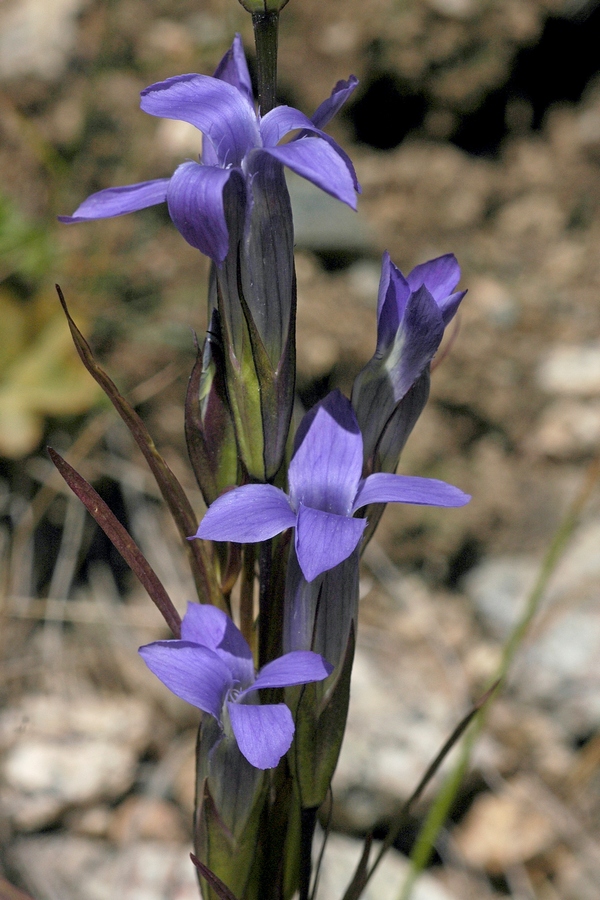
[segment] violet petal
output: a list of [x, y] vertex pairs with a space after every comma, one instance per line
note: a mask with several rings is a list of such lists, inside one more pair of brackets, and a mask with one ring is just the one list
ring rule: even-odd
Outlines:
[[228, 690], [233, 686], [232, 675], [226, 663], [212, 650], [187, 641], [170, 640], [156, 642], [140, 647], [139, 652], [147, 666], [169, 690], [182, 699], [220, 720], [223, 703]]
[[196, 127], [211, 141], [222, 166], [239, 166], [249, 149], [260, 146], [260, 137], [254, 109], [245, 94], [232, 85], [212, 77], [192, 73], [173, 77], [150, 86], [141, 92], [141, 108], [151, 115], [188, 122]]
[[311, 120], [297, 109], [284, 105], [275, 107], [260, 120], [260, 131], [264, 147], [275, 147], [283, 137], [291, 131], [299, 129], [308, 129], [313, 132], [318, 130]]
[[459, 306], [467, 292], [466, 290], [452, 294], [438, 304], [443, 318], [444, 324], [448, 325], [458, 310]]
[[188, 602], [186, 613], [183, 618], [181, 628], [181, 640], [202, 645], [214, 651], [227, 665], [235, 682], [244, 687], [252, 682], [254, 677], [254, 664], [251, 651], [244, 637], [226, 613], [209, 604], [202, 604], [195, 602]]
[[369, 504], [376, 503], [399, 502], [420, 505], [427, 505], [445, 507], [462, 507], [470, 501], [470, 496], [454, 486], [440, 480], [410, 476], [403, 476], [384, 473], [376, 473], [368, 477], [361, 486], [357, 494], [353, 509], [356, 511]]
[[428, 261], [415, 267], [406, 278], [412, 291], [417, 290], [421, 285], [425, 285], [436, 301], [438, 305], [453, 292], [460, 279], [460, 267], [454, 254], [447, 254]]
[[311, 651], [293, 651], [270, 662], [261, 669], [254, 682], [244, 693], [248, 693], [263, 688], [274, 688], [305, 684], [311, 682], [324, 680], [334, 670], [332, 666], [318, 654]]
[[321, 129], [334, 117], [358, 85], [358, 80], [354, 75], [350, 75], [347, 81], [341, 80], [336, 83], [329, 98], [322, 102], [311, 118], [314, 125]]
[[242, 39], [240, 34], [236, 33], [232, 45], [223, 57], [214, 73], [213, 77], [230, 84], [234, 86], [246, 96], [249, 102], [253, 104], [254, 100], [251, 79], [243, 47]]
[[170, 178], [163, 178], [150, 181], [129, 185], [105, 189], [95, 193], [86, 198], [75, 211], [72, 216], [58, 216], [59, 221], [69, 224], [84, 221], [118, 216], [149, 207], [166, 201]]
[[363, 462], [363, 440], [350, 402], [337, 390], [332, 392], [306, 414], [297, 432], [294, 452], [288, 471], [290, 494], [294, 506], [301, 502], [305, 506], [340, 515], [349, 515], [361, 475]]
[[411, 292], [408, 283], [400, 271], [392, 262], [386, 250], [383, 256], [378, 298], [378, 316], [376, 357], [381, 357], [387, 348], [389, 348], [395, 339], [397, 331], [405, 315], [407, 302]]
[[426, 287], [422, 286], [411, 294], [406, 305], [406, 310], [401, 324], [385, 359], [385, 365], [393, 391], [394, 401], [399, 402], [415, 382], [432, 359], [440, 345], [444, 332], [444, 325], [440, 310]]
[[241, 752], [250, 764], [260, 769], [275, 768], [282, 756], [290, 749], [295, 728], [291, 713], [286, 704], [250, 705], [241, 703], [227, 702], [232, 729]]
[[190, 161], [179, 166], [171, 179], [167, 196], [169, 212], [174, 223], [187, 242], [215, 261], [219, 265], [227, 254], [229, 238], [225, 215], [223, 192], [226, 185], [235, 170], [202, 165]]
[[234, 489], [222, 495], [210, 506], [200, 524], [195, 537], [223, 541], [232, 541], [242, 543], [251, 543], [265, 540], [295, 525], [296, 517], [290, 506], [287, 494], [272, 485], [260, 484], [251, 484]]
[[267, 153], [299, 175], [307, 179], [326, 192], [355, 209], [357, 204], [356, 193], [354, 187], [354, 172], [349, 170], [346, 160], [324, 140], [318, 137], [306, 137], [277, 147], [265, 148], [262, 152]]
[[298, 562], [306, 580], [310, 582], [323, 572], [333, 568], [350, 556], [360, 540], [367, 523], [366, 519], [335, 515], [306, 507], [301, 505], [299, 509], [295, 545]]

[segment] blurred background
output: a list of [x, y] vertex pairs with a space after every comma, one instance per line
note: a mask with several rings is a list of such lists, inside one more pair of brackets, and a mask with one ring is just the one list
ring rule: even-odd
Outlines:
[[[329, 130], [352, 156], [363, 189], [357, 216], [299, 180], [290, 177], [297, 237], [299, 392], [307, 406], [336, 385], [346, 391], [373, 351], [380, 258], [386, 248], [402, 271], [445, 252], [457, 254], [469, 292], [434, 373], [431, 400], [405, 450], [400, 471], [445, 479], [474, 494], [464, 511], [442, 511], [402, 506], [389, 507], [363, 564], [361, 629], [348, 734], [334, 785], [333, 836], [321, 887], [320, 900], [340, 898], [361, 836], [371, 829], [379, 836], [438, 748], [493, 673], [547, 547], [600, 444], [600, 3], [578, 0], [292, 0], [280, 17], [280, 100], [311, 114], [339, 79], [356, 73], [361, 86]], [[112, 547], [53, 473], [44, 446], [64, 451], [130, 529], [181, 610], [194, 591], [178, 541], [136, 448], [76, 356], [53, 286], [59, 281], [75, 318], [102, 362], [141, 413], [200, 514], [202, 505], [185, 458], [182, 399], [194, 356], [192, 331], [204, 334], [207, 262], [181, 239], [163, 206], [117, 219], [71, 226], [56, 223], [94, 190], [168, 175], [201, 148], [194, 128], [140, 113], [138, 92], [152, 82], [186, 71], [211, 72], [239, 30], [253, 65], [250, 17], [232, 0], [1, 0], [0, 17], [0, 871], [41, 900], [184, 900], [197, 896], [188, 859], [196, 714], [152, 680], [136, 654], [139, 644], [163, 635], [159, 617]], [[488, 728], [416, 900], [513, 897], [524, 900], [598, 900], [600, 864], [600, 501], [592, 495]], [[431, 791], [417, 810], [371, 894], [372, 900], [396, 899]]]

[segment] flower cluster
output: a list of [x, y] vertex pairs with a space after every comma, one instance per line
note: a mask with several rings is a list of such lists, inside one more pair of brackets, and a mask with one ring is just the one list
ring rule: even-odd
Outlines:
[[346, 723], [357, 622], [360, 555], [388, 502], [458, 509], [471, 499], [457, 487], [436, 479], [395, 474], [402, 449], [428, 398], [431, 362], [466, 292], [457, 290], [461, 269], [451, 253], [416, 266], [406, 277], [384, 253], [377, 309], [377, 342], [372, 358], [354, 380], [350, 400], [336, 389], [306, 412], [294, 434], [296, 294], [292, 208], [284, 176], [285, 166], [354, 209], [360, 188], [350, 158], [323, 129], [355, 90], [356, 78], [340, 81], [311, 118], [290, 106], [274, 106], [275, 77], [267, 84], [276, 37], [271, 29], [284, 0], [244, 0], [251, 10], [257, 37], [259, 96], [266, 100], [263, 112], [255, 104], [250, 76], [239, 34], [211, 77], [195, 73], [176, 76], [142, 90], [141, 109], [151, 115], [191, 123], [202, 133], [202, 156], [181, 163], [170, 177], [103, 190], [88, 197], [65, 223], [122, 215], [166, 201], [172, 221], [188, 243], [212, 259], [208, 299], [208, 332], [190, 377], [185, 406], [185, 430], [191, 464], [208, 508], [199, 524], [188, 498], [137, 415], [98, 364], [69, 315], [69, 325], [82, 360], [118, 409], [149, 463], [187, 547], [200, 603], [189, 602], [183, 621], [140, 550], [90, 486], [52, 451], [52, 459], [148, 589], [176, 637], [140, 647], [142, 660], [170, 691], [203, 712], [199, 737], [195, 847], [202, 873], [215, 878], [205, 897], [234, 895], [241, 900], [267, 896], [309, 898], [311, 845], [317, 812], [330, 790]]

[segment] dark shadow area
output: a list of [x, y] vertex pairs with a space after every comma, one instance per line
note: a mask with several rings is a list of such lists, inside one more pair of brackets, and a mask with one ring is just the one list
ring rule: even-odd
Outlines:
[[[512, 132], [524, 132], [541, 129], [547, 111], [553, 104], [562, 102], [577, 103], [590, 81], [600, 70], [600, 3], [591, 7], [587, 6], [573, 18], [549, 17], [538, 42], [533, 46], [521, 49], [515, 56], [510, 74], [505, 83], [487, 94], [476, 108], [458, 117], [458, 125], [449, 137], [451, 142], [472, 155], [492, 156], [497, 154], [505, 137]], [[400, 80], [395, 74], [379, 72], [366, 82], [359, 98], [348, 110], [347, 115], [352, 125], [356, 141], [381, 150], [395, 149], [410, 133], [421, 129], [431, 98], [414, 83]]]
[[371, 81], [348, 113], [354, 129], [355, 139], [376, 149], [387, 150], [397, 147], [410, 132], [421, 126], [427, 107], [427, 100], [423, 94], [415, 93], [413, 87], [407, 82], [403, 82], [392, 74], [382, 74]]

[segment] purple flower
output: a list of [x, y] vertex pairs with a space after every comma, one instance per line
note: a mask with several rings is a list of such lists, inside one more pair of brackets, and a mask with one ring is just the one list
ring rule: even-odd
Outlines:
[[[406, 276], [393, 264], [387, 251], [383, 257], [378, 303], [377, 347], [372, 358], [355, 380], [352, 393], [352, 401], [365, 441], [365, 460], [368, 466], [372, 461], [376, 448], [395, 409], [429, 366], [441, 342], [446, 326], [454, 316], [466, 291], [454, 292], [460, 278], [460, 268], [454, 255], [447, 254], [417, 266]], [[416, 422], [412, 406], [411, 414]]]
[[[286, 106], [276, 107], [263, 117], [255, 112], [250, 78], [240, 36], [236, 35], [232, 46], [219, 65], [214, 76], [186, 74], [152, 85], [141, 92], [141, 109], [152, 115], [187, 122], [198, 128], [204, 136], [202, 162], [187, 161], [180, 165], [171, 177], [100, 191], [88, 197], [70, 217], [59, 217], [62, 222], [69, 223], [121, 215], [166, 201], [173, 222], [186, 240], [220, 265], [228, 253], [229, 240], [224, 193], [233, 175], [245, 183], [251, 209], [253, 178], [273, 160], [288, 167], [355, 209], [358, 185], [352, 164], [343, 150], [321, 130], [356, 87], [357, 81], [353, 76], [346, 82], [339, 82], [330, 96], [310, 119], [296, 109]], [[284, 144], [279, 142], [293, 131], [301, 131], [296, 138]]]
[[261, 769], [274, 768], [291, 745], [295, 728], [291, 713], [285, 703], [259, 705], [257, 690], [264, 688], [279, 688], [324, 680], [333, 669], [319, 654], [308, 651], [298, 651], [287, 654], [265, 665], [255, 677], [252, 653], [244, 637], [227, 615], [213, 606], [189, 603], [181, 628], [181, 640], [160, 641], [141, 647], [139, 651], [150, 670], [176, 695], [214, 717], [224, 729], [228, 718], [240, 751], [252, 766]]
[[378, 473], [363, 479], [361, 475], [363, 464], [363, 441], [351, 403], [338, 391], [334, 391], [307, 413], [298, 429], [294, 453], [288, 470], [289, 496], [273, 485], [251, 484], [237, 488], [221, 496], [211, 505], [200, 524], [196, 537], [244, 543], [263, 541], [290, 527], [295, 527], [295, 549], [302, 573], [308, 582], [345, 560], [357, 546], [367, 524], [367, 519], [354, 517], [354, 513], [369, 504], [395, 502], [451, 507], [463, 506], [471, 498], [457, 488], [438, 480]]

